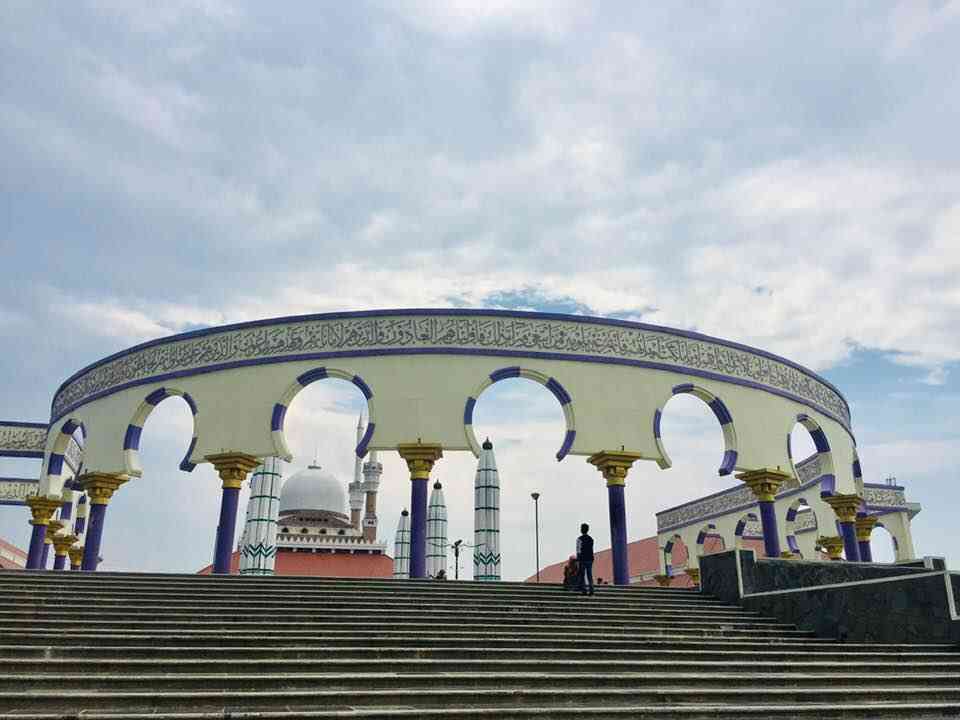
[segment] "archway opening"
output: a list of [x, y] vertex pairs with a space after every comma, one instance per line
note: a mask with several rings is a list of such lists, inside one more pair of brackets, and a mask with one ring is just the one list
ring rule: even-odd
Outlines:
[[[539, 519], [540, 568], [564, 561], [574, 551], [580, 523], [587, 522], [597, 550], [609, 547], [609, 530], [605, 489], [601, 475], [579, 457], [566, 457], [559, 463], [556, 458], [567, 440], [568, 416], [557, 394], [541, 382], [522, 376], [504, 377], [490, 384], [477, 395], [471, 415], [466, 417], [478, 442], [490, 439], [497, 464], [500, 490], [499, 533], [500, 577], [504, 580], [520, 580], [537, 574], [536, 523]], [[451, 540], [462, 538], [466, 543], [475, 544], [475, 509], [474, 480], [478, 461], [469, 453], [449, 454], [441, 462], [451, 482], [447, 485], [448, 525]], [[474, 547], [461, 555], [460, 577], [472, 577]], [[612, 574], [596, 565], [593, 575], [609, 580]], [[552, 553], [551, 548], [569, 549]], [[540, 494], [535, 502], [532, 493]]]
[[871, 535], [871, 552], [874, 563], [891, 563], [896, 562], [897, 556], [897, 541], [895, 537], [882, 523], [878, 523], [875, 527]]
[[665, 573], [671, 577], [683, 574], [689, 563], [689, 549], [679, 534], [675, 534], [667, 543], [664, 548]]
[[[195, 429], [193, 404], [171, 393], [163, 397], [153, 396], [133, 419], [124, 436], [116, 438], [117, 447], [125, 446], [125, 462], [132, 463], [139, 473], [119, 488], [110, 501], [105, 520], [99, 569], [104, 571], [195, 572], [211, 561], [222, 484], [211, 465], [200, 463], [192, 473], [184, 469], [185, 450], [192, 447]], [[152, 531], [149, 537], [142, 534], [144, 512], [164, 520], [158, 523], [151, 523]]]
[[816, 539], [818, 535], [818, 520], [815, 512], [805, 498], [797, 498], [787, 509], [785, 520], [785, 532], [789, 551], [806, 559], [818, 558], [819, 554], [816, 549]]
[[815, 420], [806, 414], [800, 413], [786, 438], [788, 455], [793, 466], [794, 474], [797, 480], [787, 486], [806, 486], [816, 483], [822, 495], [833, 494], [836, 482], [830, 446], [825, 433]]
[[722, 536], [718, 531], [716, 525], [710, 523], [703, 526], [698, 533], [697, 540], [697, 556], [701, 557], [715, 553], [724, 551], [726, 548], [726, 544]]
[[741, 516], [734, 529], [735, 547], [739, 549], [754, 549], [759, 557], [764, 557], [765, 555], [763, 542], [764, 538], [762, 526], [756, 513], [750, 512]]

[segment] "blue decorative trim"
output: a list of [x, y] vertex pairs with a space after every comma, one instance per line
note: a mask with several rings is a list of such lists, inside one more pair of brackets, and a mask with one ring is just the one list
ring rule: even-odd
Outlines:
[[823, 453], [830, 452], [830, 448], [829, 443], [823, 430], [819, 428], [809, 431], [810, 434], [813, 440], [818, 453]]
[[576, 432], [575, 430], [567, 430], [563, 443], [556, 455], [557, 460], [560, 461], [568, 454], [575, 440]]
[[788, 458], [792, 461], [793, 456], [792, 455], [792, 438], [789, 432], [786, 437]]
[[17, 477], [0, 477], [0, 483], [7, 483], [7, 482], [39, 484], [39, 480], [37, 479]]
[[654, 435], [656, 439], [661, 439], [661, 433], [662, 411], [656, 408], [654, 416], [654, 423], [653, 425]]
[[513, 366], [500, 369], [493, 372], [489, 375], [492, 382], [497, 382], [504, 379], [519, 377], [521, 369], [519, 366]]
[[280, 403], [276, 403], [273, 409], [271, 420], [271, 431], [279, 431], [283, 429], [284, 420], [287, 407]]
[[905, 486], [897, 485], [889, 485], [882, 483], [869, 483], [865, 482], [864, 487], [876, 488], [881, 489], [893, 489], [902, 491], [905, 490]]
[[835, 493], [836, 485], [836, 479], [834, 475], [830, 474], [824, 474], [818, 478], [821, 489], [821, 497], [831, 496]]
[[719, 397], [715, 397], [714, 400], [709, 403], [709, 406], [722, 426], [732, 422], [732, 417], [729, 411], [723, 402]]
[[197, 416], [198, 412], [198, 407], [196, 403], [190, 395], [185, 392], [182, 396], [187, 403], [190, 408], [191, 412], [193, 416]]
[[738, 452], [734, 450], [724, 452], [722, 463], [718, 471], [719, 476], [723, 476], [730, 475], [735, 468], [738, 456]]
[[365, 381], [358, 375], [354, 375], [351, 381], [353, 384], [359, 388], [367, 400], [371, 399], [373, 395], [372, 391]]
[[853, 477], [857, 479], [862, 478], [862, 470], [861, 465], [859, 460], [854, 460], [852, 466]]
[[304, 387], [318, 380], [324, 379], [328, 377], [327, 371], [325, 367], [321, 367], [306, 372], [297, 377], [297, 381]]
[[45, 456], [43, 451], [32, 451], [10, 450], [0, 450], [0, 457], [17, 458], [24, 458], [41, 459]]
[[151, 405], [155, 406], [168, 397], [169, 397], [169, 394], [165, 388], [160, 388], [150, 393], [145, 399], [145, 402]]
[[571, 397], [562, 385], [554, 378], [550, 377], [545, 385], [554, 395], [560, 403], [562, 405], [567, 405], [572, 401]]
[[65, 422], [60, 431], [63, 435], [72, 435], [80, 426], [80, 422], [70, 419]]
[[683, 384], [679, 384], [673, 387], [672, 392], [673, 395], [688, 393], [693, 391], [695, 387], [692, 383], [685, 383]]
[[42, 429], [47, 430], [51, 426], [47, 423], [19, 421], [6, 421], [0, 420], [0, 427], [19, 427], [33, 429]]
[[362, 458], [366, 454], [367, 448], [375, 430], [375, 423], [371, 422], [368, 422], [364, 435], [356, 447], [355, 452], [358, 458]]
[[123, 445], [123, 450], [138, 450], [142, 431], [142, 427], [130, 424], [127, 429]]
[[62, 471], [64, 460], [64, 455], [57, 453], [51, 453], [48, 464], [48, 475], [59, 475]]
[[196, 464], [191, 462], [190, 459], [195, 449], [198, 440], [195, 435], [191, 440], [190, 444], [184, 458], [179, 465], [180, 470], [187, 472], [191, 472], [196, 468]]
[[472, 421], [474, 409], [477, 401], [473, 396], [467, 398], [467, 399], [464, 411], [464, 425], [472, 425]]

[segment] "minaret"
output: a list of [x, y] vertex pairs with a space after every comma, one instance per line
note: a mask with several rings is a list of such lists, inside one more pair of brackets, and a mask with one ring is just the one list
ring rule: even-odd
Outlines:
[[252, 474], [250, 484], [250, 497], [248, 501], [246, 521], [241, 541], [239, 571], [241, 575], [274, 575], [277, 548], [276, 540], [279, 511], [279, 500], [282, 477], [280, 458], [266, 456]]
[[482, 446], [475, 478], [475, 487], [474, 580], [483, 581], [499, 581], [501, 577], [501, 558], [499, 542], [499, 530], [500, 494], [498, 473], [492, 444], [488, 437]]
[[377, 536], [378, 520], [376, 511], [378, 490], [383, 467], [378, 460], [377, 450], [371, 450], [368, 461], [363, 464], [363, 484], [362, 489], [365, 496], [365, 516], [363, 520], [363, 534], [365, 542], [376, 542]]
[[441, 483], [436, 480], [428, 505], [426, 532], [426, 571], [428, 577], [436, 577], [441, 570], [446, 570], [447, 564], [447, 510]]
[[403, 509], [396, 533], [395, 544], [394, 569], [393, 577], [396, 579], [409, 579], [410, 549], [410, 520], [408, 511]]
[[[353, 481], [348, 486], [351, 523], [352, 527], [359, 530], [361, 526], [361, 515], [364, 503], [364, 495], [362, 477], [362, 459], [359, 457], [355, 457], [355, 465]], [[358, 446], [363, 436], [364, 429], [361, 415], [358, 419], [358, 424], [356, 430], [356, 442]]]

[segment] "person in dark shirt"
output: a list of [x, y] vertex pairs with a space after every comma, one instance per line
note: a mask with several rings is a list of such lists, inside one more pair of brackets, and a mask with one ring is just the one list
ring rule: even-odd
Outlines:
[[589, 525], [585, 523], [581, 525], [581, 535], [577, 538], [576, 549], [577, 561], [580, 567], [580, 575], [579, 590], [584, 594], [594, 594], [592, 565], [594, 560], [594, 542], [592, 537], [588, 533], [589, 529]]

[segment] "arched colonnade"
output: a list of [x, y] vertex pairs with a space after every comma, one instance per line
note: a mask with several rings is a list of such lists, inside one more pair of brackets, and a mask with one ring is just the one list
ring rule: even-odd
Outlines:
[[[564, 416], [565, 432], [557, 441], [557, 461], [582, 456], [602, 473], [607, 489], [616, 582], [628, 583], [624, 482], [638, 461], [651, 461], [664, 469], [670, 466], [659, 429], [664, 406], [674, 394], [692, 394], [708, 405], [722, 428], [725, 446], [718, 468], [720, 475], [737, 474], [757, 494], [792, 467], [784, 437], [801, 416], [828, 444], [834, 497], [856, 498], [855, 453], [848, 406], [837, 389], [807, 369], [763, 351], [694, 333], [617, 320], [553, 314], [478, 310], [394, 310], [280, 318], [196, 331], [145, 343], [109, 357], [74, 374], [55, 392], [34, 516], [43, 515], [40, 499], [59, 497], [66, 479], [60, 463], [64, 434], [72, 425], [85, 427], [84, 471], [75, 482], [87, 492], [92, 508], [84, 554], [84, 569], [95, 570], [106, 509], [114, 492], [141, 474], [138, 453], [143, 424], [156, 405], [174, 397], [189, 404], [195, 424], [181, 469], [208, 461], [216, 468], [223, 485], [214, 572], [224, 572], [232, 545], [239, 485], [262, 457], [290, 457], [284, 434], [285, 409], [304, 386], [332, 378], [353, 383], [366, 397], [369, 425], [355, 452], [361, 457], [370, 449], [398, 452], [407, 462], [411, 480], [411, 577], [423, 576], [427, 478], [446, 451], [480, 451], [472, 426], [475, 403], [491, 383], [517, 376], [541, 383], [554, 395]], [[585, 478], [584, 493], [594, 486]]]

